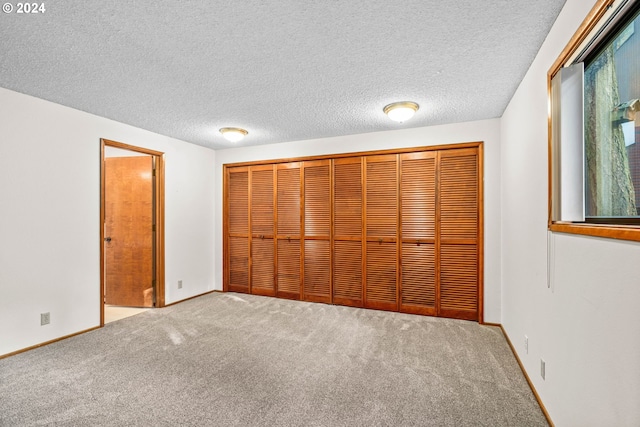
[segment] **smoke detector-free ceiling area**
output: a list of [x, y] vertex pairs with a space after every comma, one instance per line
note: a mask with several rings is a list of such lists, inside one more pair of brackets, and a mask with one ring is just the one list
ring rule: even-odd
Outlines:
[[[239, 145], [223, 138], [218, 129], [235, 126], [249, 131], [240, 145], [256, 145], [500, 117], [566, 0], [460, 0], [446, 1], [424, 0], [368, 0], [304, 2], [293, 0], [267, 1], [149, 1], [123, 2], [90, 0], [80, 2], [59, 0], [45, 3], [45, 12], [20, 14], [15, 11], [0, 14], [0, 86], [216, 150]], [[397, 101], [413, 101], [421, 107], [410, 121], [398, 125], [383, 113], [384, 106]]]

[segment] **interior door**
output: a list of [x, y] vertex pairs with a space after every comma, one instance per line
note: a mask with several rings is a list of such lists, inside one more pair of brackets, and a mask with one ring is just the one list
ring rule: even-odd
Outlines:
[[105, 304], [139, 307], [153, 307], [153, 299], [153, 163], [152, 156], [136, 156], [134, 157], [111, 157], [105, 159], [105, 296]]

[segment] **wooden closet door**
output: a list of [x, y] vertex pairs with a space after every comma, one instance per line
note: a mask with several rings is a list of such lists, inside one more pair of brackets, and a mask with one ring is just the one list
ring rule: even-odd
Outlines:
[[400, 187], [401, 209], [401, 233], [402, 237], [401, 250], [400, 310], [404, 312], [429, 315], [436, 315], [436, 216], [436, 151], [401, 154], [401, 180]]
[[397, 261], [398, 195], [398, 169], [397, 154], [365, 157], [365, 180], [366, 184], [365, 203], [366, 214], [365, 297], [365, 307], [389, 310], [398, 310]]
[[276, 261], [276, 293], [278, 297], [293, 299], [300, 299], [301, 291], [301, 169], [301, 163], [295, 163], [277, 164], [277, 205], [276, 222], [277, 226], [276, 239], [277, 254]]
[[227, 204], [226, 208], [227, 226], [227, 255], [226, 260], [227, 264], [226, 291], [249, 293], [249, 175], [247, 167], [227, 168]]
[[452, 317], [461, 319], [478, 320], [479, 308], [478, 304], [479, 286], [479, 200], [480, 190], [478, 176], [478, 150], [474, 148], [464, 149], [444, 150], [439, 153], [439, 196], [440, 242], [439, 255], [440, 271], [439, 316]]
[[364, 304], [363, 285], [363, 161], [362, 157], [352, 158], [335, 159], [333, 169], [333, 220], [334, 224], [333, 233], [333, 303], [342, 305], [362, 307]]
[[304, 162], [303, 173], [304, 229], [303, 262], [303, 300], [330, 303], [331, 299], [331, 160], [321, 160], [319, 161]]
[[275, 252], [274, 234], [274, 165], [265, 165], [263, 166], [254, 166], [250, 167], [251, 209], [251, 238], [250, 242], [251, 254], [251, 294], [275, 296], [274, 256]]

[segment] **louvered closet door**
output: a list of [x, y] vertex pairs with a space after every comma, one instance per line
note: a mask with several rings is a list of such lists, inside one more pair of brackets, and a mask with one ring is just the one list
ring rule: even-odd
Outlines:
[[249, 179], [247, 167], [227, 168], [227, 205], [226, 209], [227, 217], [227, 270], [227, 291], [249, 293], [249, 209], [248, 205]]
[[478, 304], [479, 284], [478, 280], [479, 262], [478, 243], [479, 205], [478, 152], [476, 148], [440, 151], [439, 177], [440, 241], [440, 297], [439, 316], [478, 320]]
[[277, 296], [284, 298], [300, 299], [301, 289], [301, 202], [301, 163], [277, 164], [277, 205], [276, 222], [277, 226], [276, 241], [277, 250], [276, 269], [277, 273], [276, 280], [276, 286]]
[[333, 176], [334, 202], [333, 206], [334, 224], [333, 277], [333, 302], [336, 304], [360, 307], [364, 305], [363, 282], [363, 158], [356, 158], [334, 159]]
[[312, 301], [331, 303], [331, 160], [322, 160], [320, 161], [304, 162], [303, 173], [304, 226], [303, 265], [303, 300]]
[[435, 256], [436, 238], [436, 151], [418, 153], [402, 154], [401, 159], [401, 233], [402, 237], [401, 252], [400, 311], [418, 314], [436, 315], [436, 261]]
[[392, 310], [398, 310], [397, 261], [398, 196], [397, 185], [397, 155], [367, 156], [365, 162], [366, 166], [365, 173], [366, 191], [365, 195], [366, 219], [366, 238], [365, 307]]
[[274, 256], [275, 252], [274, 233], [274, 165], [263, 165], [250, 167], [251, 209], [251, 294], [275, 296]]

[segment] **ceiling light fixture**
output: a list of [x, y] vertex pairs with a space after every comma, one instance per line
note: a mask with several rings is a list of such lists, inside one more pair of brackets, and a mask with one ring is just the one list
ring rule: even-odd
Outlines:
[[417, 103], [406, 101], [401, 102], [397, 102], [386, 105], [383, 110], [385, 114], [387, 114], [390, 119], [399, 122], [403, 122], [408, 120], [413, 117], [413, 116], [419, 108], [419, 106]]
[[238, 142], [244, 138], [248, 133], [246, 130], [240, 128], [230, 127], [224, 127], [219, 130], [224, 138], [231, 142]]

